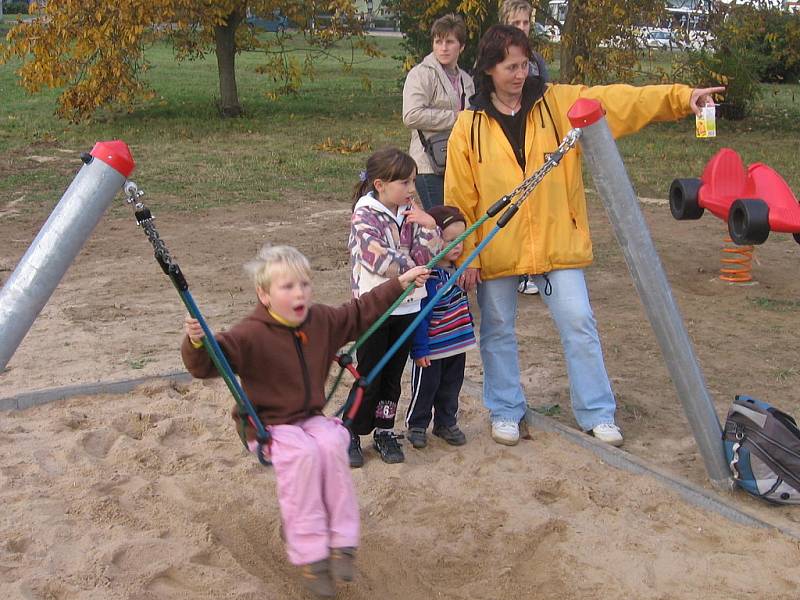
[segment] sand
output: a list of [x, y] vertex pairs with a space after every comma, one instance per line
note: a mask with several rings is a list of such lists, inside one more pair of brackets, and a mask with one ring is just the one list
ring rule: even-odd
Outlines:
[[[556, 433], [534, 431], [534, 438], [511, 448], [493, 444], [479, 395], [480, 361], [475, 352], [468, 359], [469, 385], [463, 394], [460, 421], [469, 441], [456, 449], [435, 438], [426, 450], [406, 449], [406, 463], [385, 466], [369, 448], [365, 468], [353, 472], [361, 505], [362, 535], [357, 581], [340, 588], [339, 598], [457, 599], [566, 598], [798, 598], [800, 543], [776, 530], [745, 527], [687, 502], [656, 480], [615, 468]], [[0, 412], [0, 599], [281, 599], [306, 597], [281, 543], [273, 472], [244, 451], [227, 416], [232, 399], [222, 383], [152, 381], [125, 394], [80, 396], [24, 410]], [[113, 210], [101, 223], [0, 378], [0, 398], [53, 387], [178, 372], [183, 307], [130, 216]], [[157, 214], [161, 233], [185, 272], [200, 307], [215, 329], [230, 324], [248, 311], [253, 296], [239, 266], [265, 241], [295, 243], [313, 259], [317, 299], [333, 304], [347, 299], [346, 203], [318, 197], [287, 205], [236, 207], [191, 217], [178, 213]], [[588, 275], [626, 440], [625, 450], [708, 489], [702, 463], [597, 201], [592, 205], [597, 262]], [[731, 391], [748, 377], [771, 397], [789, 396], [792, 372], [781, 382], [760, 361], [790, 367], [792, 312], [757, 312], [743, 290], [717, 286], [704, 258], [699, 271], [677, 244], [704, 244], [715, 223], [690, 226], [668, 222], [659, 206], [645, 208], [656, 233], [669, 240], [663, 254], [680, 302], [692, 312], [688, 322], [722, 417]], [[533, 406], [560, 404], [554, 419], [573, 427], [559, 345], [539, 299], [522, 298], [519, 324], [526, 392]], [[5, 280], [47, 215], [6, 212], [0, 219], [0, 282]], [[793, 243], [770, 248], [758, 295], [781, 299], [796, 292], [798, 285], [788, 270], [797, 252]], [[736, 493], [727, 500], [753, 514], [796, 528], [795, 509], [767, 507]], [[753, 355], [743, 343], [722, 351], [723, 342], [740, 329], [745, 340], [775, 351]], [[748, 364], [749, 375], [719, 365]], [[772, 340], [757, 338], [768, 330]]]

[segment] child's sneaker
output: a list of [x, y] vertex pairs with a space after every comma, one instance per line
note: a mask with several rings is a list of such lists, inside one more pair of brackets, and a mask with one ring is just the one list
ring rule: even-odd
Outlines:
[[348, 449], [348, 453], [349, 463], [351, 468], [359, 468], [363, 466], [364, 460], [360, 440], [360, 436], [351, 431], [350, 434], [350, 443]]
[[306, 589], [317, 598], [330, 598], [335, 597], [336, 593], [335, 586], [330, 576], [329, 563], [329, 559], [325, 559], [312, 563], [301, 565], [300, 568], [303, 583]]
[[425, 429], [417, 428], [410, 428], [406, 437], [415, 449], [421, 449], [427, 447], [427, 435]]
[[448, 444], [456, 446], [464, 445], [466, 442], [466, 438], [464, 434], [456, 424], [450, 427], [438, 426], [434, 426], [432, 433], [446, 441]]
[[405, 457], [401, 446], [398, 441], [402, 437], [397, 435], [394, 431], [376, 431], [373, 436], [373, 446], [379, 453], [381, 458], [385, 463], [392, 464], [404, 462]]
[[355, 547], [342, 547], [338, 548], [331, 548], [330, 561], [330, 572], [335, 581], [349, 582], [353, 580], [355, 575], [355, 569], [354, 564], [356, 549]]

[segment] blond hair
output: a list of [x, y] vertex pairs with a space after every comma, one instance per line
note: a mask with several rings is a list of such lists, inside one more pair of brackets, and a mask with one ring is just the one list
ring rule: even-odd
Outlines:
[[277, 273], [287, 273], [309, 281], [311, 277], [311, 269], [308, 259], [299, 251], [295, 248], [290, 246], [272, 246], [266, 243], [258, 253], [257, 257], [244, 265], [245, 270], [251, 277], [253, 282], [256, 287], [268, 292], [272, 281]]
[[509, 25], [512, 18], [518, 11], [526, 11], [530, 17], [533, 13], [533, 9], [531, 4], [525, 0], [504, 0], [501, 6], [499, 18], [500, 18], [500, 24]]

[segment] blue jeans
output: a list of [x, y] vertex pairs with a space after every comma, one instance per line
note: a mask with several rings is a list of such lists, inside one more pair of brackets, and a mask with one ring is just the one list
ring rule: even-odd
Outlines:
[[[588, 430], [602, 423], [614, 423], [616, 404], [605, 367], [596, 324], [590, 304], [583, 271], [579, 269], [556, 270], [547, 274], [550, 284], [541, 274], [532, 276], [560, 334], [569, 380], [572, 409], [579, 428]], [[480, 332], [480, 349], [484, 370], [483, 398], [492, 420], [520, 421], [525, 414], [526, 402], [521, 384], [515, 323], [516, 319], [518, 276], [512, 276], [482, 282], [478, 287], [478, 301], [481, 315]]]
[[435, 206], [443, 204], [444, 188], [444, 177], [439, 175], [431, 174], [419, 174], [416, 179], [416, 185], [417, 191], [423, 206], [426, 211]]

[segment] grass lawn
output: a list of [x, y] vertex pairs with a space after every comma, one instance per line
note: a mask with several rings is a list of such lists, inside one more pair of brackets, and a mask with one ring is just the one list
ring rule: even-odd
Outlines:
[[[240, 98], [247, 114], [240, 119], [219, 119], [214, 104], [218, 94], [216, 64], [213, 54], [200, 61], [176, 63], [168, 45], [156, 45], [147, 55], [152, 67], [146, 77], [158, 95], [129, 114], [103, 112], [92, 123], [71, 124], [53, 117], [57, 90], [29, 96], [16, 84], [15, 62], [0, 66], [0, 154], [11, 167], [0, 170], [0, 199], [9, 199], [25, 181], [27, 202], [56, 202], [65, 183], [63, 174], [43, 167], [32, 170], [24, 157], [43, 153], [40, 147], [56, 147], [74, 150], [76, 156], [99, 140], [120, 139], [129, 144], [138, 166], [133, 178], [148, 192], [151, 202], [188, 210], [233, 202], [257, 202], [313, 194], [346, 200], [369, 151], [387, 145], [407, 146], [409, 134], [401, 122], [401, 76], [399, 64], [390, 57], [401, 53], [398, 38], [375, 38], [386, 57], [360, 60], [352, 73], [345, 73], [332, 58], [316, 63], [316, 78], [305, 82], [300, 94], [271, 101], [265, 95], [274, 85], [270, 79], [255, 72], [261, 58], [255, 53], [244, 53], [237, 58], [237, 76]], [[764, 161], [782, 173], [795, 190], [800, 190], [800, 168], [795, 155], [800, 129], [800, 85], [769, 86], [753, 117], [740, 123], [719, 121], [717, 140], [695, 140], [693, 119], [650, 126], [643, 132], [620, 141], [620, 147], [635, 188], [642, 196], [663, 197], [673, 177], [698, 175], [705, 161], [722, 145], [738, 149], [747, 162]], [[368, 149], [350, 153], [319, 149], [361, 144]], [[365, 76], [372, 82], [368, 90], [362, 82]]]

